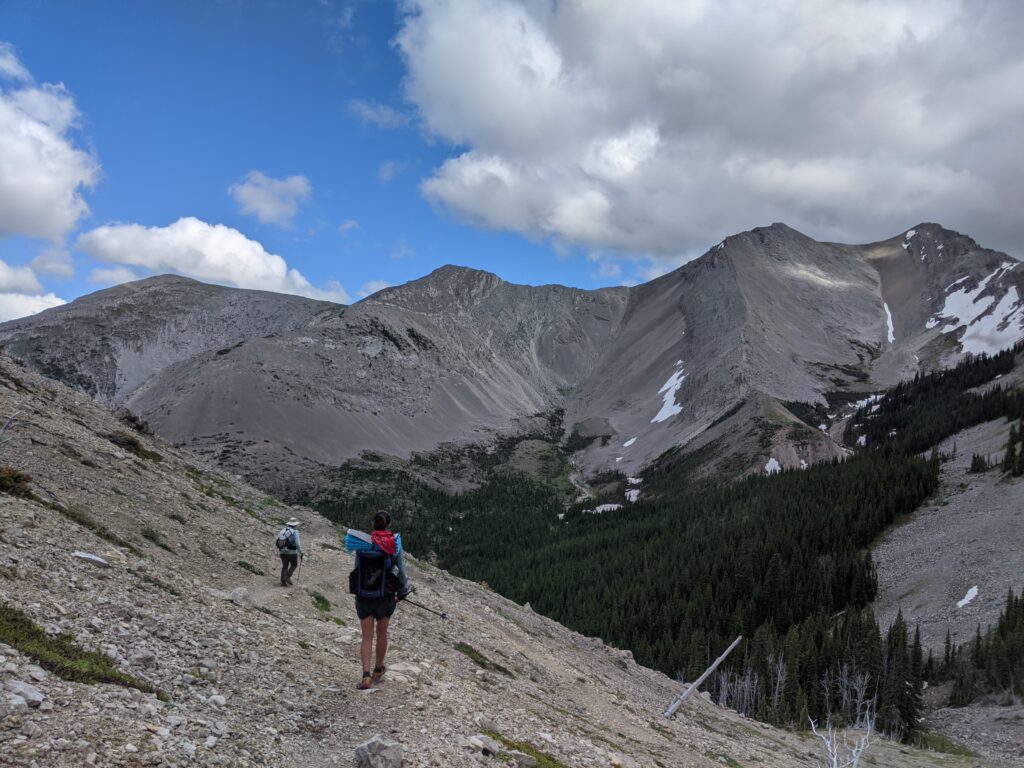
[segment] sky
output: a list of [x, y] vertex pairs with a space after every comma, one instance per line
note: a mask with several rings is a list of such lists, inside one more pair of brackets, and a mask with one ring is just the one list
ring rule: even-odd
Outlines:
[[1019, 257], [1024, 251], [1024, 6], [1013, 0], [655, 0], [564, 2], [553, 0], [185, 0], [173, 3], [0, 0], [0, 320], [23, 316], [120, 282], [171, 272], [225, 285], [279, 291], [346, 303], [452, 263], [490, 271], [511, 282], [596, 287], [644, 282], [697, 257], [728, 235], [780, 220], [824, 241], [872, 242], [932, 220]]

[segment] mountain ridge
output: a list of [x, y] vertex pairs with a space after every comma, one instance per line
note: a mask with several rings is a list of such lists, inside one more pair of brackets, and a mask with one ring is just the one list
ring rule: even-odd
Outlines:
[[[800, 401], [836, 410], [832, 402], [851, 401], [976, 350], [1020, 336], [1024, 274], [1014, 271], [1018, 261], [937, 224], [924, 223], [888, 239], [865, 245], [820, 243], [780, 222], [728, 236], [697, 259], [640, 286], [587, 290], [556, 285], [526, 286], [507, 282], [495, 274], [449, 264], [404, 285], [386, 288], [350, 306], [215, 286], [166, 275], [99, 292], [39, 315], [0, 325], [0, 343], [31, 366], [107, 402], [127, 405], [173, 441], [223, 455], [224, 466], [260, 475], [269, 466], [299, 473], [308, 461], [334, 465], [368, 450], [405, 456], [446, 443], [487, 443], [540, 413], [564, 409], [566, 432], [596, 437], [573, 458], [585, 474], [608, 468], [634, 472], [669, 450], [697, 448], [709, 441], [715, 423], [744, 400], [764, 405], [740, 410], [726, 426], [725, 454], [747, 456], [747, 472], [773, 460], [791, 467], [843, 454], [844, 448], [825, 429], [794, 444], [784, 425], [799, 421], [783, 404]], [[779, 428], [767, 445], [750, 431], [750, 419], [766, 419]]]

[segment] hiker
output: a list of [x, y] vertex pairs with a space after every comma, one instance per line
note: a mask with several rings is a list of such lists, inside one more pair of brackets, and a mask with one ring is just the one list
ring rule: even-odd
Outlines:
[[[361, 690], [369, 689], [382, 680], [386, 670], [384, 663], [388, 645], [387, 633], [390, 619], [399, 600], [404, 599], [410, 592], [405, 567], [400, 535], [389, 530], [392, 521], [389, 513], [381, 511], [374, 516], [371, 535], [350, 529], [346, 533], [345, 544], [347, 551], [356, 553], [356, 565], [350, 576], [350, 592], [356, 596], [355, 604], [362, 634], [360, 650], [363, 677], [357, 687]], [[376, 663], [372, 670], [370, 666], [374, 635], [376, 635]]]
[[298, 528], [302, 522], [292, 516], [288, 521], [277, 537], [276, 543], [282, 562], [280, 582], [283, 587], [292, 586], [291, 576], [298, 567], [299, 559], [304, 557], [304, 551], [301, 544], [301, 538]]

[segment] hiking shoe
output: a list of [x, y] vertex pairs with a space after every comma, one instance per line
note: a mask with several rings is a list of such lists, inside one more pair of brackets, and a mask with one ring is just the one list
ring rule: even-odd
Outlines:
[[367, 690], [372, 688], [373, 681], [372, 677], [369, 672], [364, 673], [360, 682], [356, 687], [360, 690]]
[[383, 678], [386, 671], [386, 666], [379, 666], [374, 668], [371, 679], [374, 684], [381, 682]]

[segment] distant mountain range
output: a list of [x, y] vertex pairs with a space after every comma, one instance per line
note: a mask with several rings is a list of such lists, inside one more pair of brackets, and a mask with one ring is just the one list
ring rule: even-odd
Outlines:
[[33, 368], [108, 403], [126, 405], [172, 442], [213, 453], [221, 464], [258, 482], [271, 469], [288, 473], [312, 465], [335, 465], [369, 450], [403, 457], [447, 443], [484, 443], [524, 428], [532, 417], [564, 409], [564, 428], [583, 447], [573, 458], [585, 472], [608, 469], [636, 472], [669, 449], [693, 450], [717, 441], [720, 459], [745, 472], [806, 465], [845, 451], [829, 431], [844, 406], [924, 370], [946, 365], [967, 353], [992, 352], [1024, 337], [1024, 275], [1016, 259], [935, 224], [922, 224], [887, 240], [860, 246], [817, 242], [781, 223], [728, 237], [695, 261], [644, 285], [588, 291], [558, 286], [515, 286], [490, 273], [450, 266], [347, 307], [293, 296], [212, 286], [176, 276], [160, 276], [104, 290], [32, 316], [0, 325], [0, 345]]

